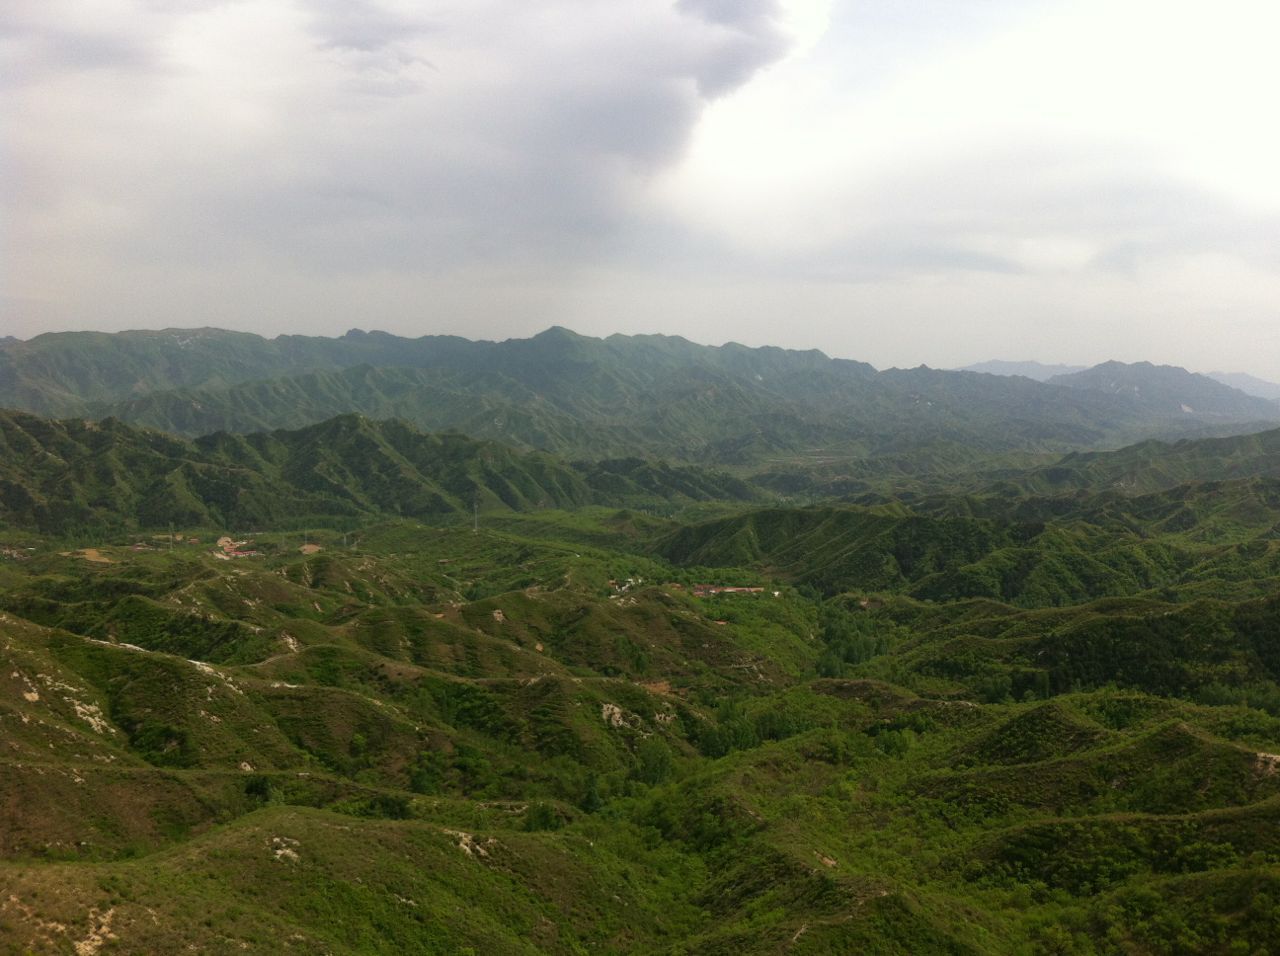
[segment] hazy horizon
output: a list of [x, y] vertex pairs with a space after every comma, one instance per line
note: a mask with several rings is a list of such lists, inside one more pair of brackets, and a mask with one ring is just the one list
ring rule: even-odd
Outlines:
[[0, 334], [29, 338], [46, 331], [209, 326], [262, 333], [339, 335], [351, 327], [503, 340], [560, 324], [588, 335], [670, 333], [701, 342], [810, 348], [884, 367], [960, 367], [994, 359], [1088, 366], [1115, 359], [1280, 377], [1280, 192], [1275, 183], [1280, 133], [1264, 120], [1280, 69], [1269, 48], [1280, 11], [1260, 0], [1228, 0], [1208, 14], [1200, 4], [1088, 0], [856, 3], [827, 0], [627, 0], [604, 7], [568, 0], [541, 3], [264, 0], [260, 3], [21, 0], [0, 12], [0, 42], [14, 65], [0, 80]]
[[[258, 335], [269, 342], [283, 335], [313, 335], [330, 338], [340, 338], [352, 332], [393, 334], [408, 338], [458, 334], [426, 332], [417, 335], [397, 333], [375, 327], [362, 328], [354, 327], [339, 333], [313, 333], [302, 331], [286, 331], [269, 334], [249, 329], [235, 329], [216, 326], [162, 326], [151, 328], [138, 327], [115, 329], [52, 329], [27, 338], [8, 334], [0, 337], [27, 341], [40, 335], [65, 333], [72, 334], [86, 332], [108, 334], [147, 332], [155, 333], [212, 330]], [[960, 365], [934, 365], [922, 362], [899, 365], [879, 365], [857, 355], [841, 355], [814, 345], [829, 358], [862, 362], [871, 365], [879, 371], [916, 368], [922, 365], [938, 370], [951, 371], [977, 370], [969, 367], [993, 364], [1014, 365], [1025, 364], [1076, 369], [1085, 369], [1121, 359], [1108, 358], [1090, 363], [1069, 363], [1033, 358], [988, 358]], [[730, 345], [745, 345], [749, 347], [768, 347], [793, 348], [769, 342], [753, 344], [733, 340], [703, 341], [678, 333], [640, 332], [589, 333], [561, 325], [551, 325], [527, 335], [491, 337], [459, 335], [472, 341], [499, 342], [511, 339], [526, 339], [559, 327], [585, 337], [603, 340], [615, 335], [630, 336], [663, 335], [684, 339], [694, 344], [718, 348]], [[1202, 369], [1186, 363], [1156, 363], [1149, 364], [1175, 366], [1201, 375], [1246, 375], [1269, 385], [1272, 380], [1231, 369]], [[1137, 358], [1132, 364], [1149, 361]]]

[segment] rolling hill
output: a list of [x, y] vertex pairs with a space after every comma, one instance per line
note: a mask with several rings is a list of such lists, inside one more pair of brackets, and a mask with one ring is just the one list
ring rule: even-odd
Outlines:
[[274, 526], [324, 519], [340, 520], [387, 514], [429, 518], [483, 511], [573, 507], [593, 503], [652, 505], [680, 501], [754, 498], [759, 492], [727, 475], [630, 458], [570, 465], [539, 453], [521, 453], [493, 443], [475, 441], [457, 433], [425, 434], [406, 424], [345, 415], [300, 430], [240, 435], [219, 432], [191, 442], [110, 419], [99, 422], [49, 420], [22, 413], [3, 413], [0, 422], [0, 523], [52, 534], [111, 528]]
[[1031, 470], [1024, 475], [1007, 479], [1004, 487], [1014, 493], [1059, 494], [1077, 491], [1113, 491], [1131, 495], [1152, 493], [1190, 482], [1212, 482], [1248, 478], [1280, 478], [1280, 430], [1273, 429], [1246, 435], [1167, 442], [1148, 441], [1112, 451], [1071, 453], [1052, 465]]
[[[602, 510], [494, 514], [479, 532], [390, 518], [359, 525], [353, 542], [321, 530], [300, 554], [297, 534], [260, 530], [256, 557], [220, 562], [185, 536], [173, 549], [101, 540], [90, 554], [27, 536], [32, 550], [0, 556], [0, 799], [7, 810], [0, 834], [0, 944], [19, 952], [630, 953], [1197, 953], [1266, 952], [1274, 939], [1280, 883], [1280, 705], [1276, 599], [1115, 597], [1062, 607], [910, 596], [899, 589], [818, 595], [761, 569], [759, 557], [804, 558], [792, 532], [832, 554], [891, 548], [908, 576], [1019, 543], [998, 521], [925, 521], [882, 514], [754, 512], [743, 533], [695, 521], [696, 539], [748, 563], [717, 570], [668, 562], [650, 550], [681, 528]], [[1253, 563], [1233, 571], [1263, 589], [1276, 572]], [[706, 580], [752, 584], [761, 591], [708, 592]]]
[[[812, 353], [702, 346], [664, 337], [584, 338], [562, 330], [502, 344], [353, 333], [341, 339], [238, 337], [208, 330], [0, 342], [0, 385], [70, 417], [0, 411], [0, 950], [27, 953], [627, 954], [631, 956], [869, 953], [903, 956], [1270, 953], [1280, 931], [1280, 428], [1242, 437], [1120, 442], [1241, 427], [1261, 407], [1209, 389], [1194, 414], [1180, 407], [1202, 383], [1180, 370], [1117, 369], [1098, 387], [922, 368], [879, 371]], [[106, 414], [120, 408], [187, 437]]]

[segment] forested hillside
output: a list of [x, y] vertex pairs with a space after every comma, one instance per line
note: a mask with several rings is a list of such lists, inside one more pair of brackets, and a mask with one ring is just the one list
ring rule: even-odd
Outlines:
[[1062, 381], [1071, 388], [1021, 378], [921, 368], [878, 372], [864, 363], [829, 358], [818, 351], [697, 345], [677, 337], [616, 335], [597, 340], [556, 327], [530, 339], [483, 343], [436, 335], [413, 339], [355, 331], [337, 339], [285, 336], [270, 340], [212, 329], [158, 332], [51, 334], [0, 348], [0, 405], [60, 416], [111, 418], [192, 437], [216, 431], [248, 432], [303, 427], [345, 413], [401, 418], [428, 430], [457, 429], [473, 436], [576, 458], [659, 456], [675, 461], [784, 473], [841, 463], [873, 477], [893, 473], [907, 460], [915, 472], [944, 473], [957, 464], [970, 471], [993, 455], [1041, 454], [1118, 445], [1141, 438], [1204, 434], [1207, 429], [1258, 428], [1280, 419], [1280, 407], [1183, 370], [1173, 391], [1143, 393], [1142, 399], [1097, 377]]
[[[225, 950], [297, 951], [676, 952], [1230, 952], [1237, 942], [1265, 952], [1280, 920], [1271, 895], [1280, 878], [1273, 807], [1280, 796], [1280, 707], [1274, 598], [1187, 600], [1149, 592], [1052, 608], [911, 597], [912, 582], [863, 576], [856, 567], [825, 596], [751, 563], [709, 571], [659, 557], [672, 525], [609, 510], [489, 518], [478, 533], [396, 522], [360, 526], [351, 538], [315, 530], [301, 554], [298, 535], [254, 534], [249, 556], [213, 561], [207, 539], [106, 544], [60, 553], [29, 536], [1, 567], [4, 671], [0, 707], [8, 747], [0, 780], [9, 821], [0, 850], [5, 940], [50, 953], [107, 932], [126, 951]], [[946, 540], [989, 546], [994, 536], [947, 526]], [[1258, 573], [1257, 563], [1220, 569], [1226, 580]]]
[[20, 413], [0, 414], [0, 523], [50, 534], [78, 534], [177, 526], [263, 527], [349, 520], [376, 515], [434, 518], [478, 511], [562, 508], [597, 503], [659, 506], [694, 500], [749, 500], [760, 494], [743, 482], [724, 474], [632, 458], [569, 464], [538, 453], [523, 453], [455, 433], [425, 434], [401, 422], [376, 422], [350, 414], [305, 429], [247, 435], [217, 433], [191, 442], [154, 431], [134, 428], [117, 422], [52, 421]]
[[994, 484], [793, 507], [721, 473], [637, 458], [581, 463], [350, 414], [296, 430], [178, 438], [123, 423], [0, 417], [0, 725], [1, 729], [0, 940], [17, 951], [439, 953], [1266, 953], [1280, 932], [1280, 846], [1273, 837], [1280, 798], [1280, 480], [1269, 473], [1273, 435], [1138, 446], [1045, 468], [1009, 470]]

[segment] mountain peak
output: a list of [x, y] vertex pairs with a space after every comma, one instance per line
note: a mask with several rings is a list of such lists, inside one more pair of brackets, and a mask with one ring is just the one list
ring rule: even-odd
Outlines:
[[577, 342], [592, 341], [591, 337], [583, 335], [565, 327], [557, 325], [553, 325], [531, 337], [529, 341], [552, 342], [556, 341]]
[[1147, 361], [1128, 363], [1112, 360], [1082, 371], [1050, 378], [1050, 384], [1127, 397], [1136, 404], [1160, 414], [1175, 416], [1193, 414], [1205, 418], [1240, 418], [1254, 417], [1258, 420], [1274, 420], [1280, 416], [1280, 408], [1274, 402], [1253, 396], [1201, 374], [1191, 372], [1179, 366], [1157, 365]]

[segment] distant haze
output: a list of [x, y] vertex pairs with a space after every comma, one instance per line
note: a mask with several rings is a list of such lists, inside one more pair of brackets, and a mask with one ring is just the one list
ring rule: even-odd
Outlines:
[[48, 330], [216, 326], [267, 333], [339, 334], [352, 326], [502, 339], [561, 324], [588, 334], [669, 332], [702, 342], [813, 348], [883, 366], [959, 367], [1003, 356], [1080, 366], [1138, 360], [1280, 378], [1280, 127], [1265, 120], [1280, 82], [1280, 7], [1264, 0], [1228, 0], [1212, 5], [1146, 0], [999, 0], [836, 3], [831, 0], [547, 0], [534, 4], [512, 0], [257, 0], [253, 3], [53, 0], [13, 0], [0, 8], [0, 143], [0, 333], [26, 338]]
[[1053, 365], [1032, 361], [1013, 361], [991, 360], [968, 366], [961, 370], [991, 374], [1021, 376], [1044, 382], [1056, 376], [1070, 374], [1084, 370], [1086, 366], [1060, 365]]
[[1250, 375], [1238, 373], [1210, 372], [1209, 377], [1251, 395], [1269, 399], [1280, 402], [1280, 384], [1270, 381], [1262, 380]]

